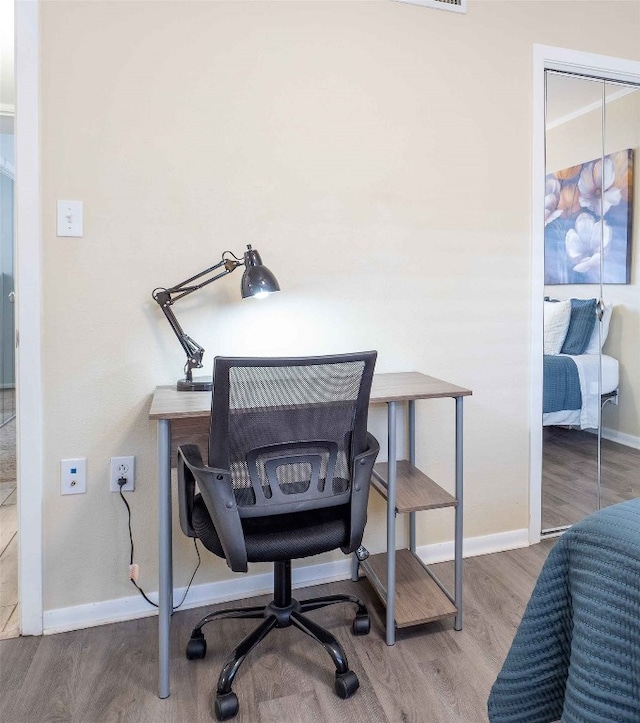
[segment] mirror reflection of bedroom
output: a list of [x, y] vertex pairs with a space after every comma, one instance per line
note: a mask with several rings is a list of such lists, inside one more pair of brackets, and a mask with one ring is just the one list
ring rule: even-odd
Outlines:
[[546, 142], [543, 433], [542, 494], [542, 534], [556, 534], [599, 508], [640, 496], [640, 183], [633, 175], [640, 162], [640, 87], [550, 71], [546, 72]]

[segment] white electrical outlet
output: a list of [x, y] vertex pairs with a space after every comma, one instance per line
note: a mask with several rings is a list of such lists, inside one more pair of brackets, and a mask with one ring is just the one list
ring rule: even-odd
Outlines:
[[75, 459], [67, 459], [61, 460], [61, 494], [66, 495], [86, 493], [86, 458], [77, 458]]
[[[115, 492], [124, 491], [134, 491], [135, 487], [135, 456], [127, 456], [125, 457], [112, 457], [110, 469], [110, 491]], [[117, 481], [122, 478], [126, 479], [126, 483], [121, 488]]]

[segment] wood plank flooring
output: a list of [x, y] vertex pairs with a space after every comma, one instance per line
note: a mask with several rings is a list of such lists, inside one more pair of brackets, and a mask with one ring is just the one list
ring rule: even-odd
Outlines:
[[[597, 436], [586, 431], [558, 427], [545, 427], [543, 439], [542, 530], [573, 524], [596, 510], [597, 462]], [[602, 439], [601, 460], [601, 508], [626, 500], [640, 497], [640, 451], [609, 440]]]
[[[15, 408], [15, 389], [5, 389], [0, 391], [0, 417], [4, 422], [0, 428], [0, 639], [14, 637], [20, 633], [20, 627], [18, 616], [18, 491], [16, 479], [16, 429]], [[13, 415], [9, 422], [4, 421]]]
[[[18, 609], [17, 493], [16, 472], [16, 418], [0, 426], [0, 639], [16, 636], [19, 632]], [[2, 390], [4, 395], [0, 395], [1, 408], [3, 412], [15, 412], [15, 396], [13, 390]]]
[[[295, 592], [299, 598], [344, 591], [359, 595], [369, 606], [373, 626], [369, 636], [351, 636], [352, 606], [339, 605], [312, 612], [309, 616], [332, 631], [344, 645], [350, 663], [362, 685], [354, 697], [343, 702], [333, 692], [334, 669], [323, 648], [293, 628], [273, 631], [245, 661], [233, 684], [241, 705], [236, 723], [485, 723], [488, 692], [502, 664], [538, 574], [554, 541], [547, 541], [529, 548], [467, 559], [464, 566], [464, 630], [455, 632], [452, 620], [399, 630], [396, 644], [389, 648], [384, 641], [384, 612], [368, 582], [343, 581]], [[226, 654], [254, 627], [255, 621], [222, 621], [208, 626], [208, 655], [203, 661], [186, 661], [183, 651], [192, 628], [204, 612], [201, 608], [173, 614], [171, 653], [172, 695], [164, 701], [157, 698], [157, 619], [151, 618], [50, 636], [0, 640], [0, 719], [5, 723], [38, 723], [58, 721], [73, 723], [134, 722], [139, 723], [202, 723], [211, 721], [211, 695]], [[437, 565], [437, 574], [445, 580], [453, 574], [451, 563]], [[236, 604], [262, 604], [265, 596]]]
[[18, 610], [18, 583], [17, 526], [17, 490], [15, 481], [0, 482], [0, 639], [17, 635], [19, 631]]

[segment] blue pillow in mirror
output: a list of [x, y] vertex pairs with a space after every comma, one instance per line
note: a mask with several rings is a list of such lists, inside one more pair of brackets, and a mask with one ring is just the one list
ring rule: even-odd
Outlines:
[[562, 354], [579, 355], [584, 353], [589, 343], [596, 320], [596, 299], [577, 299], [571, 298], [571, 313], [569, 327], [561, 351]]

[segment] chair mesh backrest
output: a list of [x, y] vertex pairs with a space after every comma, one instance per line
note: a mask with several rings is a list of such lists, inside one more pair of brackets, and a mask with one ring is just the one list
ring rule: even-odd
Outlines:
[[350, 490], [352, 456], [365, 449], [367, 412], [375, 352], [295, 359], [277, 359], [215, 358], [214, 387], [209, 453], [209, 465], [230, 470], [238, 504], [245, 508], [261, 505], [279, 506], [282, 513], [289, 507], [324, 506], [343, 503]]

